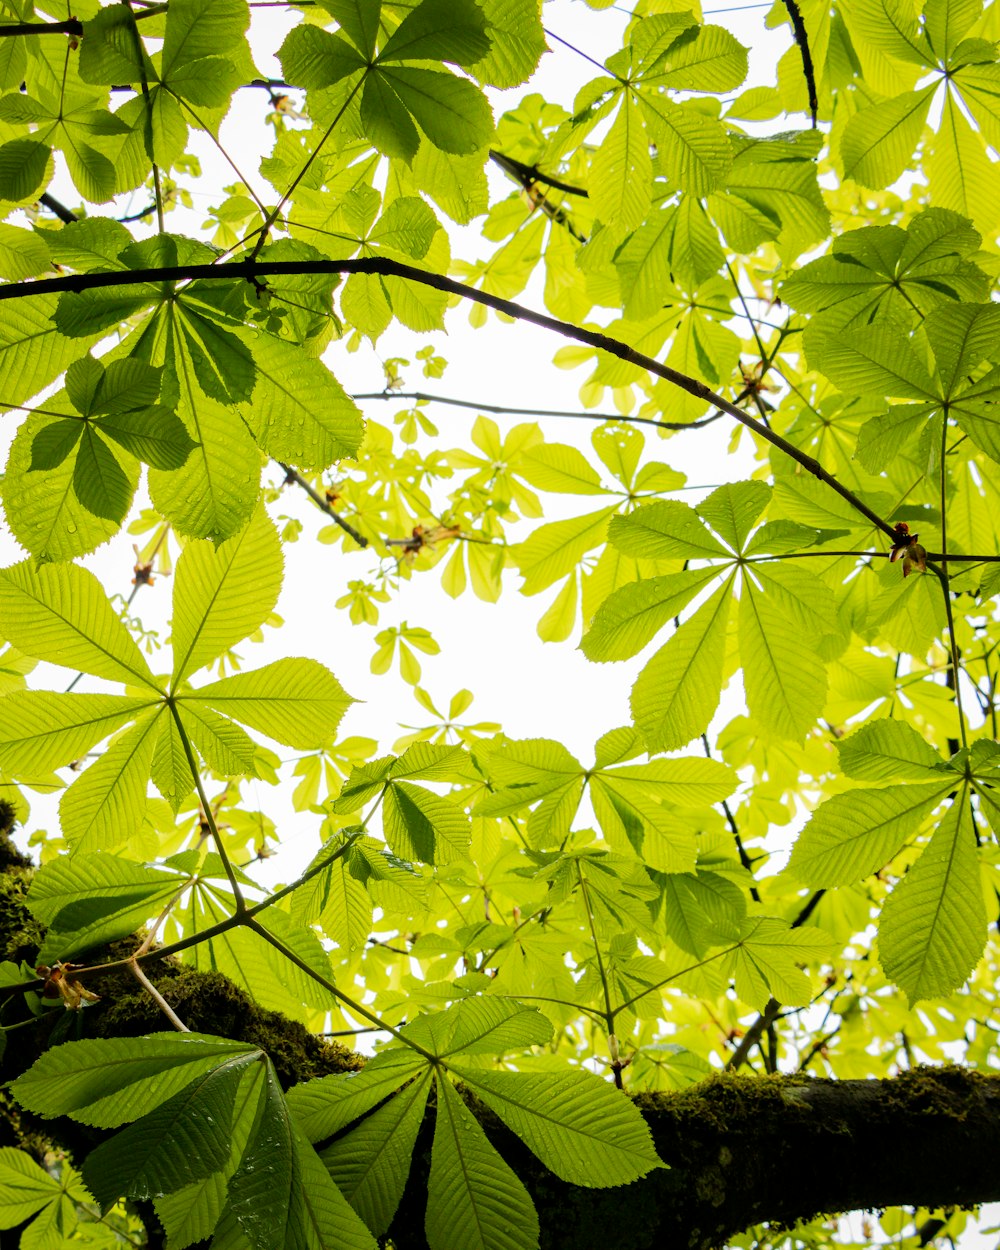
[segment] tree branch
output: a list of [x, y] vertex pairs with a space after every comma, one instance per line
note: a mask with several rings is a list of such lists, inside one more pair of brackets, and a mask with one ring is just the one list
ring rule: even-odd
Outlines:
[[674, 369], [605, 334], [568, 323], [446, 277], [382, 257], [341, 260], [311, 260], [278, 262], [238, 261], [219, 265], [205, 264], [78, 274], [0, 286], [0, 301], [45, 293], [80, 292], [104, 288], [190, 280], [224, 280], [243, 279], [256, 283], [268, 277], [281, 275], [366, 273], [403, 278], [491, 308], [506, 315], [596, 348], [661, 378], [707, 404], [716, 407], [789, 456], [806, 471], [821, 480], [887, 536], [894, 537], [894, 528], [812, 457], [700, 381]]

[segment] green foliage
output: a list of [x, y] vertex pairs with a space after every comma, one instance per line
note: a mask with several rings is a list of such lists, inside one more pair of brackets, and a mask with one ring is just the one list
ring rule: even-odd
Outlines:
[[[562, 1182], [589, 1187], [630, 1185], [661, 1165], [631, 1093], [679, 1088], [726, 1064], [868, 1077], [921, 1058], [993, 1066], [1000, 827], [996, 596], [1000, 591], [1000, 365], [997, 15], [973, 2], [857, 0], [801, 7], [815, 81], [789, 36], [773, 84], [748, 83], [746, 39], [673, 3], [574, 6], [580, 37], [534, 0], [335, 0], [289, 8], [281, 35], [244, 0], [79, 5], [73, 15], [7, 0], [0, 11], [0, 408], [13, 415], [1, 500], [18, 553], [0, 576], [0, 788], [19, 818], [33, 821], [24, 792], [61, 793], [48, 830], [31, 829], [41, 866], [15, 888], [24, 923], [0, 970], [0, 1043], [17, 1105], [54, 1129], [67, 1118], [104, 1134], [68, 1159], [0, 1147], [0, 1228], [22, 1225], [21, 1250], [131, 1237], [127, 1201], [153, 1201], [170, 1250], [368, 1247], [392, 1237], [414, 1156], [429, 1154], [425, 1233], [432, 1250], [533, 1250], [547, 1220], [482, 1126], [496, 1116]], [[508, 637], [494, 662], [525, 688], [533, 725], [522, 738], [427, 693], [450, 631], [401, 619], [404, 585], [437, 569], [448, 597], [543, 596], [536, 633], [628, 676], [631, 724], [605, 726], [583, 765]], [[187, 966], [222, 973], [259, 1003], [324, 1032], [375, 1033], [364, 1070], [282, 1087], [261, 1049], [193, 1033], [148, 986], [176, 1032], [98, 1040], [88, 1035], [87, 990], [112, 945], [148, 928], [127, 961], [141, 981], [153, 938]], [[433, 333], [456, 327], [456, 302], [471, 310], [451, 359], [496, 315], [562, 334], [556, 365], [585, 370], [579, 412], [533, 413], [527, 386], [508, 412], [493, 387], [527, 382], [494, 327], [478, 395], [407, 392], [411, 359], [433, 380], [447, 369]], [[170, 625], [151, 629], [83, 563], [126, 531], [136, 539], [135, 590], [172, 573]], [[340, 726], [354, 702], [325, 660], [357, 695], [367, 672], [412, 694], [430, 719], [383, 743]], [[308, 568], [320, 655], [293, 657], [272, 646], [285, 568]], [[532, 81], [545, 53], [577, 76], [565, 100], [543, 99]], [[346, 351], [376, 363], [384, 392], [348, 395]], [[51, 1022], [41, 1058], [19, 1062], [19, 1028]], [[431, 412], [437, 402], [479, 412], [462, 440]], [[599, 418], [586, 437], [550, 438], [549, 417]], [[263, 81], [271, 106], [259, 170], [235, 136], [259, 138]], [[248, 35], [278, 57], [286, 87], [261, 77]], [[222, 187], [199, 175], [206, 144], [233, 165]], [[350, 623], [372, 646], [360, 662], [334, 626]], [[274, 877], [258, 865], [284, 846], [303, 853]], [[270, 655], [247, 669], [236, 649], [267, 638]], [[841, 1244], [816, 1222], [800, 1238], [811, 1247]], [[376, 405], [400, 391], [400, 409], [382, 424]], [[746, 1237], [776, 1246], [785, 1234], [761, 1227]], [[711, 446], [697, 462], [670, 439]], [[214, 207], [192, 225], [193, 194]]]

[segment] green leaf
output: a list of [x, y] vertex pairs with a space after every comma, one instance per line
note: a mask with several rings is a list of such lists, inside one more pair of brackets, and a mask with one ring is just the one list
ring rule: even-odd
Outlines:
[[180, 375], [176, 411], [196, 448], [179, 470], [150, 469], [149, 488], [153, 504], [182, 535], [189, 538], [205, 538], [221, 542], [239, 532], [249, 520], [256, 506], [261, 459], [261, 452], [246, 426], [231, 409], [204, 394], [195, 380], [193, 367], [188, 362]]
[[60, 857], [41, 867], [33, 877], [27, 900], [31, 913], [49, 929], [38, 956], [40, 961], [51, 965], [78, 952], [134, 933], [149, 918], [158, 912], [166, 900], [178, 890], [182, 877], [110, 854], [76, 854], [71, 857]]
[[[160, 76], [174, 91], [196, 104], [218, 107], [227, 103], [232, 92], [245, 78], [246, 70], [252, 75], [252, 63], [244, 34], [249, 22], [249, 11], [246, 0], [183, 0], [168, 11], [161, 60]], [[226, 49], [222, 57], [219, 49]]]
[[704, 196], [716, 189], [724, 180], [732, 163], [732, 149], [728, 135], [721, 124], [686, 104], [679, 104], [655, 92], [642, 92], [640, 103], [650, 140], [656, 145], [660, 164], [670, 181], [682, 190], [697, 196]]
[[[475, 152], [487, 144], [493, 129], [492, 116], [486, 99], [471, 83], [448, 72], [402, 66], [373, 70], [366, 79], [362, 116], [371, 118], [371, 111], [364, 108], [376, 86], [380, 92], [379, 103], [383, 106], [402, 108], [407, 117], [411, 116], [431, 143], [446, 152], [464, 154]], [[408, 156], [403, 152], [388, 152], [411, 159], [416, 150], [415, 142]]]
[[645, 559], [730, 557], [731, 553], [711, 535], [695, 511], [679, 501], [660, 501], [644, 506], [626, 516], [616, 517], [609, 528], [609, 541], [625, 554]]
[[94, 1127], [113, 1128], [148, 1113], [190, 1085], [197, 1077], [227, 1063], [246, 1063], [261, 1054], [257, 1047], [196, 1033], [165, 1032], [134, 1038], [97, 1039], [65, 1043], [44, 1052], [28, 1071], [11, 1083], [11, 1090], [20, 1105], [47, 1118], [64, 1115]]
[[770, 997], [790, 1006], [804, 1006], [811, 996], [809, 977], [797, 966], [804, 962], [822, 962], [829, 956], [831, 940], [821, 929], [810, 926], [790, 928], [786, 921], [765, 917], [747, 918], [742, 925], [739, 946], [725, 961], [735, 979], [736, 992], [740, 999], [756, 1010], [763, 1011]]
[[408, 14], [384, 44], [377, 59], [377, 63], [410, 60], [428, 60], [445, 61], [467, 67], [490, 52], [491, 42], [486, 36], [486, 24], [482, 9], [472, 0], [422, 0]]
[[838, 741], [837, 746], [841, 767], [846, 775], [857, 780], [872, 782], [930, 781], [939, 779], [940, 755], [913, 726], [904, 721], [893, 719], [880, 719], [863, 726], [849, 737]]
[[698, 959], [704, 958], [708, 950], [723, 940], [736, 939], [747, 909], [746, 896], [740, 886], [717, 873], [700, 871], [696, 873], [665, 873], [660, 880], [662, 895], [662, 915], [667, 935], [683, 950]]
[[235, 674], [194, 692], [183, 701], [202, 700], [217, 710], [286, 745], [301, 749], [318, 748], [329, 744], [346, 709], [353, 702], [330, 671], [315, 660], [286, 658], [251, 672]]
[[487, 31], [491, 41], [490, 51], [480, 60], [467, 68], [481, 82], [501, 89], [517, 86], [526, 81], [537, 67], [546, 46], [539, 12], [535, 0], [479, 0], [487, 19]]
[[735, 551], [742, 552], [753, 527], [768, 504], [771, 496], [771, 489], [759, 480], [726, 484], [719, 487], [697, 506], [696, 511]]
[[573, 570], [587, 552], [604, 541], [609, 520], [616, 514], [617, 508], [608, 508], [595, 513], [542, 525], [524, 542], [518, 544], [510, 550], [525, 581], [521, 591], [528, 595], [539, 593]]
[[860, 394], [880, 393], [898, 397], [922, 400], [935, 399], [939, 395], [936, 387], [905, 335], [888, 326], [875, 326], [860, 330], [842, 330], [835, 336], [824, 339], [816, 360], [817, 366], [843, 391]]
[[323, 0], [323, 8], [333, 16], [344, 31], [366, 58], [370, 58], [374, 51], [379, 29], [379, 20], [382, 0]]
[[937, 86], [936, 82], [918, 91], [905, 92], [888, 100], [860, 110], [848, 122], [841, 139], [841, 154], [845, 178], [853, 179], [865, 186], [878, 189], [892, 184], [905, 170], [920, 139]]
[[54, 381], [80, 353], [99, 339], [100, 335], [91, 331], [78, 342], [68, 341], [53, 324], [52, 318], [58, 297], [47, 295], [24, 295], [8, 304], [0, 321], [0, 404], [4, 409], [18, 406]]
[[349, 1133], [337, 1139], [319, 1155], [337, 1186], [376, 1237], [386, 1233], [402, 1197], [409, 1172], [417, 1135], [423, 1121], [430, 1084], [430, 1070], [426, 1067], [423, 1072]]
[[381, 1051], [358, 1072], [332, 1075], [300, 1083], [288, 1091], [287, 1102], [301, 1131], [309, 1141], [320, 1142], [333, 1136], [380, 1104], [413, 1078], [426, 1064], [426, 1059], [413, 1050], [404, 1047]]
[[14, 776], [42, 774], [83, 757], [92, 747], [151, 706], [150, 699], [97, 694], [65, 694], [43, 691], [16, 690], [2, 697], [0, 723], [0, 764]]
[[310, 1250], [324, 1250], [331, 1246], [344, 1247], [344, 1250], [376, 1250], [376, 1244], [366, 1226], [348, 1203], [309, 1143], [295, 1129], [294, 1140], [300, 1183], [296, 1199], [300, 1208], [298, 1217], [302, 1231], [302, 1243]]
[[787, 871], [815, 887], [829, 887], [848, 884], [860, 880], [881, 869], [898, 851], [952, 787], [953, 783], [916, 787], [912, 783], [880, 789], [856, 790], [830, 798], [818, 808], [804, 828], [793, 849]]
[[[242, 728], [193, 699], [175, 701], [172, 719], [179, 718], [183, 733], [187, 734], [209, 768], [225, 776], [256, 776], [257, 772], [254, 762], [257, 752], [257, 745]], [[187, 778], [191, 779], [191, 766], [180, 740], [180, 749]], [[184, 788], [185, 793], [190, 793], [190, 781]]]
[[[16, 280], [37, 276], [46, 271], [50, 267], [49, 253], [42, 239], [29, 231], [11, 225], [3, 224], [0, 228], [0, 275], [7, 279]], [[6, 49], [0, 47], [0, 55]]]
[[702, 92], [727, 92], [740, 86], [747, 75], [748, 51], [728, 30], [718, 25], [687, 27], [663, 52], [642, 75], [643, 86], [667, 87], [676, 90], [692, 90]]
[[457, 802], [406, 782], [394, 781], [385, 792], [382, 813], [386, 840], [393, 851], [405, 859], [433, 864], [449, 862], [466, 857], [471, 834], [469, 820]]
[[496, 1057], [512, 1050], [520, 1050], [547, 1043], [552, 1038], [552, 1025], [537, 1009], [509, 1000], [485, 996], [463, 999], [447, 1010], [420, 1016], [405, 1026], [402, 1031], [405, 1037], [422, 1045], [435, 1055], [443, 1058], [454, 1055], [490, 1055]]
[[144, 76], [150, 80], [156, 77], [152, 65], [144, 51], [132, 13], [123, 7], [108, 7], [98, 10], [92, 19], [84, 23], [84, 33], [80, 44], [79, 73], [82, 80], [89, 83], [112, 86], [139, 82]]
[[97, 761], [89, 766], [82, 776], [65, 791], [60, 804], [60, 822], [64, 835], [73, 845], [74, 852], [84, 851], [113, 850], [132, 839], [141, 829], [146, 809], [146, 797], [161, 708], [143, 718], [114, 741]]
[[536, 1250], [539, 1232], [538, 1216], [523, 1184], [487, 1140], [479, 1124], [469, 1112], [446, 1077], [436, 1077], [437, 1106], [428, 1191], [428, 1203], [425, 1230], [430, 1250], [515, 1250]]
[[0, 147], [0, 200], [18, 203], [31, 199], [46, 180], [49, 172], [52, 149], [35, 139], [19, 138], [3, 143]]
[[639, 674], [631, 693], [631, 710], [636, 725], [651, 750], [670, 750], [682, 747], [706, 729], [714, 714], [721, 693], [727, 627], [732, 593], [731, 577], [694, 615], [682, 624]]
[[740, 650], [748, 705], [753, 717], [780, 738], [802, 740], [823, 707], [827, 690], [826, 668], [816, 651], [803, 649], [800, 626], [789, 610], [788, 601], [773, 595], [757, 593], [749, 578], [744, 578], [740, 601]]
[[596, 213], [603, 222], [623, 232], [635, 229], [644, 221], [649, 210], [652, 190], [652, 165], [649, 150], [649, 139], [640, 109], [630, 93], [624, 93], [615, 118], [592, 162], [589, 192]]
[[606, 493], [597, 474], [581, 452], [575, 448], [561, 444], [542, 444], [527, 451], [520, 459], [518, 465], [519, 474], [532, 485], [542, 490], [574, 494], [592, 495]]
[[168, 1195], [162, 1195], [155, 1199], [156, 1213], [173, 1247], [183, 1248], [209, 1238], [218, 1223], [226, 1203], [228, 1179], [237, 1168], [254, 1126], [259, 1099], [259, 1089], [265, 1074], [264, 1066], [258, 1063], [249, 1066], [245, 1071], [237, 1093], [231, 1128], [229, 1157], [223, 1168]]
[[83, 429], [75, 460], [73, 476], [73, 489], [81, 504], [95, 516], [120, 524], [124, 519], [131, 505], [136, 486], [135, 474], [128, 471], [131, 466], [123, 465], [119, 458], [89, 424]]
[[25, 1152], [11, 1147], [2, 1147], [0, 1151], [0, 1229], [10, 1229], [28, 1220], [51, 1203], [59, 1198], [63, 1191], [60, 1183]]
[[603, 661], [627, 659], [642, 650], [668, 622], [679, 614], [692, 598], [719, 575], [716, 567], [689, 570], [629, 583], [619, 588], [601, 603], [580, 643], [580, 648], [590, 661]]
[[51, 564], [34, 567], [27, 561], [0, 571], [0, 633], [26, 654], [60, 665], [128, 684], [147, 686], [159, 693], [159, 687], [138, 647], [108, 601], [98, 579], [87, 570], [71, 564]]
[[297, 1183], [299, 1178], [294, 1125], [270, 1062], [266, 1062], [266, 1071], [260, 1090], [257, 1114], [251, 1136], [238, 1168], [229, 1183], [227, 1209], [238, 1222], [249, 1245], [255, 1250], [272, 1250], [275, 1246], [298, 1245]]
[[229, 1135], [243, 1065], [220, 1066], [195, 1078], [189, 1085], [111, 1139], [101, 1144], [87, 1156], [83, 1166], [84, 1179], [105, 1212], [122, 1196], [140, 1200], [172, 1192], [219, 1169], [228, 1159], [230, 1150]]
[[618, 1090], [594, 1074], [580, 1070], [539, 1074], [491, 1072], [455, 1067], [456, 1073], [529, 1147], [550, 1171], [571, 1184], [592, 1187], [607, 1187], [628, 1184], [662, 1165], [656, 1154], [650, 1131], [638, 1108]]
[[964, 786], [916, 862], [883, 906], [879, 932], [879, 956], [886, 975], [904, 991], [910, 1003], [951, 993], [968, 980], [984, 949], [988, 919], [984, 905], [974, 829]]
[[320, 469], [357, 452], [363, 433], [363, 421], [359, 410], [324, 364], [299, 347], [268, 335], [255, 335], [252, 341], [257, 380], [251, 402], [241, 409], [257, 442], [269, 455], [306, 469]]
[[208, 542], [188, 543], [178, 563], [174, 591], [173, 641], [174, 665], [172, 681], [175, 687], [188, 675], [207, 664], [251, 633], [265, 621], [276, 604], [282, 581], [282, 557], [277, 533], [262, 507], [240, 534], [217, 546]]

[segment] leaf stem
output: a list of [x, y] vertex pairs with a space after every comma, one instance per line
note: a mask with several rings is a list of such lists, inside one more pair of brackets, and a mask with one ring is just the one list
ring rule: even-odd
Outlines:
[[144, 120], [143, 133], [144, 145], [151, 164], [156, 213], [159, 233], [164, 233], [164, 211], [159, 168], [156, 161], [151, 100], [145, 64], [145, 54], [143, 42], [138, 30], [137, 20], [129, 0], [122, 0], [131, 20], [129, 26], [139, 66], [141, 91], [144, 103]]
[[248, 909], [232, 864], [225, 849], [211, 806], [204, 788], [200, 773], [189, 738], [172, 699], [169, 702], [170, 712], [183, 745], [185, 753], [196, 787], [204, 816], [233, 892], [237, 919], [246, 914]]
[[962, 749], [968, 748], [966, 721], [962, 702], [960, 665], [951, 595], [948, 569], [947, 536], [947, 444], [948, 424], [946, 415], [942, 420], [942, 433], [940, 459], [941, 552], [939, 556], [940, 564], [935, 568], [942, 588], [946, 613], [950, 653], [952, 681]]
[[598, 972], [601, 983], [605, 1005], [604, 1020], [607, 1030], [609, 1050], [615, 1085], [618, 1089], [623, 1089], [622, 1072], [623, 1065], [620, 1058], [617, 1038], [614, 1029], [615, 1014], [612, 1008], [609, 984], [598, 938], [586, 880], [580, 860], [577, 860], [577, 873], [595, 952]]
[[378, 1030], [387, 1032], [399, 1041], [419, 1053], [432, 1062], [437, 1063], [436, 1056], [392, 1026], [358, 1002], [338, 989], [336, 985], [313, 968], [251, 916], [245, 915], [241, 922], [265, 940], [314, 981], [327, 990], [353, 1013], [373, 1023]]
[[363, 73], [358, 80], [312, 152], [301, 167], [275, 207], [266, 217], [261, 227], [256, 232], [258, 237], [250, 253], [249, 262], [254, 262], [267, 241], [270, 230], [280, 215], [283, 207], [297, 186], [318, 156], [365, 80], [367, 73]]

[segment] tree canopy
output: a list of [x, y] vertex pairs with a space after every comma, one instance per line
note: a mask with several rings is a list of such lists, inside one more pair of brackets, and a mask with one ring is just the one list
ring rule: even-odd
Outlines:
[[[0, 403], [12, 431], [1, 502], [21, 558], [0, 571], [0, 1221], [25, 1250], [151, 1244], [169, 1249], [518, 1250], [567, 1246], [851, 1245], [831, 1214], [879, 1206], [862, 1239], [921, 1246], [965, 1227], [959, 1207], [999, 1198], [997, 1053], [1000, 591], [1000, 250], [1000, 12], [975, 0], [776, 0], [765, 21], [788, 32], [772, 83], [747, 85], [748, 47], [693, 0], [585, 1], [562, 30], [539, 0], [141, 0], [66, 5], [0, 0]], [[468, 718], [470, 690], [441, 710], [420, 682], [434, 630], [397, 620], [385, 605], [413, 580], [439, 585], [442, 620], [454, 599], [541, 596], [537, 635], [605, 666], [633, 662], [629, 724], [608, 724], [583, 760], [540, 704], [530, 739]], [[534, 326], [574, 389], [557, 438], [526, 390], [514, 408], [434, 389], [447, 366], [436, 330], [471, 322], [461, 348], [488, 356], [503, 320]], [[344, 581], [316, 655], [287, 654], [276, 613], [290, 544], [316, 544]], [[431, 721], [377, 741], [350, 728], [355, 693], [335, 642], [349, 628], [370, 638], [372, 673], [399, 672]], [[384, 392], [353, 395], [336, 375], [348, 352], [370, 353], [402, 326], [414, 353], [384, 361]], [[727, 426], [744, 481], [706, 460], [701, 478], [680, 470], [676, 446]], [[104, 584], [82, 560], [126, 534], [137, 540], [133, 589]], [[547, 51], [590, 70], [573, 99], [545, 98], [533, 81]], [[294, 835], [313, 840], [309, 864], [276, 881], [265, 862]], [[434, 424], [441, 402], [478, 413], [465, 441]], [[260, 162], [239, 130], [250, 106], [269, 141]], [[170, 598], [169, 631], [143, 624], [148, 597]], [[364, 1057], [331, 1040], [375, 1036]]]

